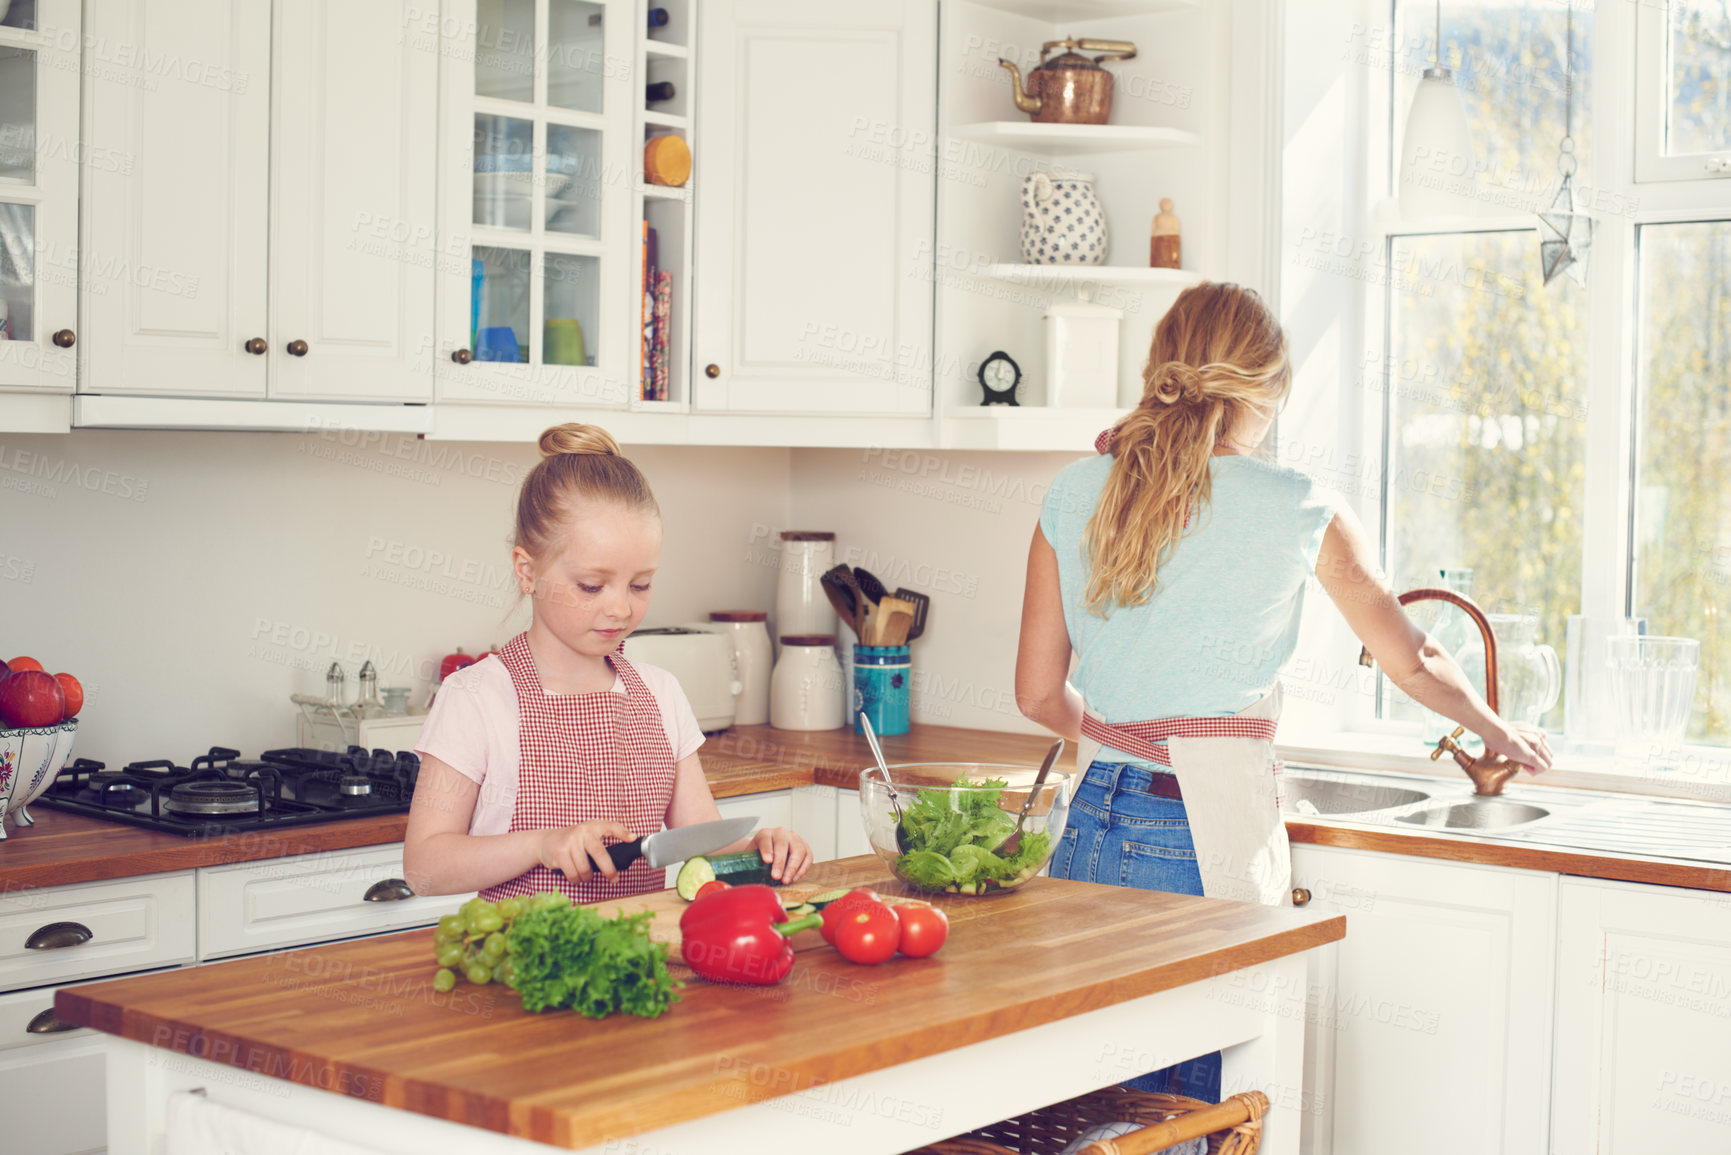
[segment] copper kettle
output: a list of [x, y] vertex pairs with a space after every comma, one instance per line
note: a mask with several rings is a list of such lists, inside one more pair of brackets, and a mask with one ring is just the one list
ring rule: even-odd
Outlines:
[[[999, 63], [1012, 74], [1013, 96], [1017, 109], [1030, 114], [1035, 123], [1105, 124], [1110, 113], [1114, 77], [1099, 65], [1102, 61], [1129, 59], [1137, 54], [1133, 42], [1072, 38], [1043, 44], [1041, 53], [1042, 63], [1028, 73], [1025, 89], [1021, 72], [1013, 62], [1000, 58]], [[1066, 50], [1048, 61], [1046, 56], [1057, 48]], [[1106, 53], [1091, 61], [1083, 52]]]

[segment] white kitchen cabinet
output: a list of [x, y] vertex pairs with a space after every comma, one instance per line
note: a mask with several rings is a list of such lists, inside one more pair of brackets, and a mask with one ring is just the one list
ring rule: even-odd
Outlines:
[[922, 415], [930, 412], [932, 400], [932, 251], [936, 178], [931, 156], [936, 120], [936, 0], [890, 0], [869, 4], [812, 4], [789, 0], [704, 0], [699, 6], [700, 83], [693, 171], [695, 210], [693, 364], [694, 408], [711, 411]]
[[271, 81], [274, 97], [270, 202], [271, 394], [272, 398], [425, 402], [431, 399], [432, 383], [428, 362], [433, 339], [438, 57], [405, 34], [413, 6], [374, 0], [359, 4], [342, 0], [297, 0], [274, 6]]
[[1347, 938], [1321, 952], [1312, 968], [1307, 1021], [1302, 1150], [1320, 1155], [1461, 1155], [1526, 1155], [1545, 1150], [1549, 1116], [1556, 875], [1306, 844], [1292, 846], [1294, 886], [1311, 892], [1308, 908], [1347, 916]]
[[84, 167], [80, 293], [84, 317], [80, 393], [192, 398], [270, 398], [394, 402], [431, 400], [432, 380], [426, 357], [431, 325], [436, 55], [406, 41], [410, 4], [341, 5], [325, 0], [275, 6], [268, 0], [181, 0], [174, 4], [112, 0], [90, 7], [87, 36], [97, 46], [84, 70], [84, 146], [89, 155], [119, 157], [124, 163]]
[[0, 996], [0, 1118], [4, 1119], [6, 1151], [30, 1155], [85, 1155], [106, 1149], [106, 1087], [105, 1034], [88, 1028], [70, 1028], [52, 1015], [56, 987], [41, 987]]
[[194, 880], [190, 870], [62, 886], [21, 889], [0, 895], [0, 991], [189, 963], [195, 958]]
[[411, 33], [441, 54], [437, 338], [432, 360], [439, 400], [500, 405], [623, 407], [633, 395], [627, 380], [635, 368], [637, 306], [631, 299], [631, 262], [641, 262], [641, 236], [630, 220], [632, 174], [641, 171], [640, 146], [628, 140], [635, 107], [643, 100], [643, 80], [633, 67], [636, 24], [644, 18], [634, 0], [445, 0]]
[[1560, 1154], [1643, 1155], [1650, 1152], [1731, 1151], [1731, 902], [1728, 894], [1570, 877], [1562, 880], [1559, 906], [1555, 1062], [1550, 1151]]
[[198, 956], [203, 960], [430, 925], [444, 914], [455, 912], [467, 895], [416, 897], [403, 880], [401, 843], [202, 868], [198, 870]]
[[0, 301], [5, 307], [5, 340], [0, 340], [0, 391], [37, 390], [70, 394], [74, 389], [78, 259], [78, 173], [81, 156], [90, 165], [118, 163], [116, 158], [80, 152], [78, 84], [81, 55], [81, 14], [79, 0], [38, 0], [33, 4], [14, 4], [0, 20]]

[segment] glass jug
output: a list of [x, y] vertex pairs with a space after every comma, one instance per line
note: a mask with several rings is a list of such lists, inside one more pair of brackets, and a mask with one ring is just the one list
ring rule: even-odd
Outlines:
[[[1487, 614], [1497, 646], [1499, 714], [1508, 721], [1537, 726], [1542, 716], [1557, 705], [1562, 685], [1562, 670], [1557, 653], [1550, 645], [1537, 642], [1539, 619], [1535, 615], [1512, 614]], [[1459, 654], [1457, 660], [1468, 670], [1483, 670], [1483, 643], [1476, 639]]]

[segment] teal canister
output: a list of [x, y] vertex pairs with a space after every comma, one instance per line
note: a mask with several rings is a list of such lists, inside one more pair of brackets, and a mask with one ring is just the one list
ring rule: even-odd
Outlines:
[[859, 717], [862, 712], [870, 719], [874, 731], [880, 735], [905, 734], [910, 728], [911, 648], [906, 644], [897, 646], [874, 646], [856, 645], [853, 649], [854, 682], [852, 698], [853, 725], [856, 733], [864, 733]]

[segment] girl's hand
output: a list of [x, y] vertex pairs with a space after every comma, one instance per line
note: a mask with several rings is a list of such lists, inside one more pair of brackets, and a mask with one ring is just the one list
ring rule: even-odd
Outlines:
[[812, 863], [812, 852], [806, 841], [794, 831], [779, 827], [760, 830], [755, 834], [753, 841], [764, 862], [771, 865], [773, 878], [783, 883], [795, 882], [804, 875]]
[[596, 820], [569, 827], [543, 830], [536, 850], [541, 866], [561, 871], [568, 879], [583, 880], [598, 872], [610, 881], [619, 873], [606, 849], [603, 838], [611, 838], [617, 841], [629, 841], [634, 837], [622, 823], [610, 820]]
[[1502, 734], [1481, 736], [1488, 751], [1521, 765], [1531, 773], [1536, 774], [1551, 769], [1552, 755], [1545, 733], [1541, 729], [1523, 724], [1509, 725]]

